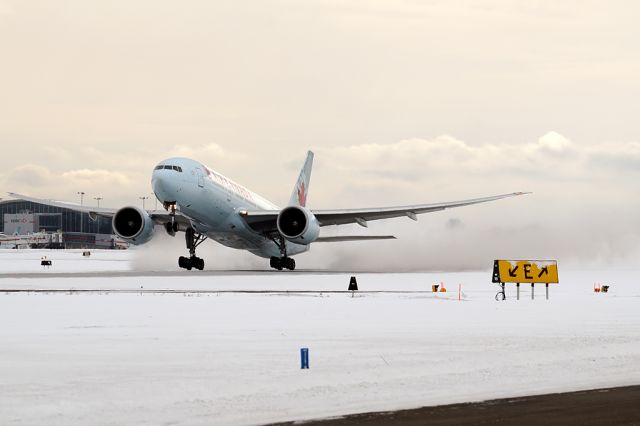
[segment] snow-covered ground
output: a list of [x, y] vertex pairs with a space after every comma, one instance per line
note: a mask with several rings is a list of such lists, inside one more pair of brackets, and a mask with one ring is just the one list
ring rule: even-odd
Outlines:
[[[317, 290], [317, 293], [250, 293], [122, 294], [0, 293], [0, 424], [252, 424], [505, 397], [640, 383], [640, 291], [636, 271], [566, 271], [560, 266], [561, 284], [551, 287], [550, 300], [544, 300], [544, 285], [536, 288], [536, 300], [530, 300], [529, 286], [523, 286], [521, 300], [515, 301], [515, 287], [507, 287], [508, 298], [504, 303], [493, 300], [498, 287], [490, 282], [491, 272], [384, 274], [357, 274], [360, 290], [428, 291], [432, 283], [444, 281], [449, 293], [361, 293], [355, 296], [327, 291], [347, 289], [350, 274], [282, 273], [229, 274], [223, 273], [162, 276], [106, 276], [0, 278], [0, 289], [18, 288], [85, 289]], [[80, 253], [65, 253], [70, 271], [115, 271], [127, 269], [127, 252], [114, 252], [82, 260]], [[0, 272], [19, 270], [18, 259], [27, 255], [1, 252]], [[299, 348], [310, 348], [310, 370], [300, 370]], [[593, 294], [593, 282], [612, 284], [609, 294]], [[465, 295], [462, 301], [456, 300], [459, 282]]]
[[[0, 280], [3, 274], [14, 273], [59, 273], [85, 271], [102, 272], [126, 271], [130, 269], [132, 252], [125, 250], [90, 250], [91, 256], [83, 256], [84, 250], [60, 250], [2, 249], [0, 253]], [[52, 268], [45, 268], [40, 265], [43, 256], [52, 261]]]

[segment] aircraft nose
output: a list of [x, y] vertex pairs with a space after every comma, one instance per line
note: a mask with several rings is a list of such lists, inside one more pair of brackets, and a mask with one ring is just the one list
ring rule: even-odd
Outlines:
[[158, 170], [154, 172], [152, 183], [152, 187], [154, 192], [159, 199], [163, 202], [175, 202], [177, 194], [178, 189], [173, 181], [168, 174], [162, 170]]

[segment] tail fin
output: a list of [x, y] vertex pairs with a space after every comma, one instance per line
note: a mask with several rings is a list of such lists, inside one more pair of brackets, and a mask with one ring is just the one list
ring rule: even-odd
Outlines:
[[310, 177], [312, 169], [314, 154], [312, 151], [308, 151], [306, 160], [297, 181], [290, 198], [289, 205], [296, 205], [304, 207], [306, 206], [307, 197], [310, 181]]

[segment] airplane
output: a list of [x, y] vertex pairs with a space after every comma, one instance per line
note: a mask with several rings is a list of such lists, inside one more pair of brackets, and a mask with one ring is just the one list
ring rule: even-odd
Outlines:
[[323, 210], [308, 209], [307, 200], [314, 156], [313, 151], [309, 151], [287, 205], [281, 208], [250, 190], [195, 160], [181, 157], [168, 158], [160, 163], [153, 169], [151, 183], [155, 196], [162, 204], [165, 210], [145, 210], [132, 206], [115, 209], [84, 206], [56, 201], [39, 199], [9, 192], [14, 198], [88, 213], [91, 219], [102, 216], [111, 218], [114, 233], [123, 240], [135, 245], [145, 244], [153, 238], [155, 225], [162, 225], [169, 235], [174, 236], [179, 232], [184, 232], [189, 257], [180, 256], [178, 262], [179, 268], [204, 270], [204, 260], [196, 255], [196, 248], [208, 238], [228, 247], [248, 251], [258, 256], [270, 259], [270, 267], [279, 270], [295, 270], [296, 264], [292, 256], [308, 251], [313, 242], [363, 241], [396, 238], [390, 235], [330, 236], [320, 236], [320, 227], [355, 223], [366, 228], [369, 221], [401, 217], [407, 217], [415, 221], [420, 214], [476, 204], [526, 194], [521, 192], [458, 201], [390, 207]]

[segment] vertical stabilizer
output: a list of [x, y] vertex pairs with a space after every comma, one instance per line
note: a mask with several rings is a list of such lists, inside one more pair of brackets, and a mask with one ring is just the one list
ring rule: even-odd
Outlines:
[[310, 177], [312, 169], [314, 154], [312, 151], [308, 151], [306, 160], [297, 181], [290, 198], [289, 205], [296, 205], [304, 207], [306, 206], [307, 197], [310, 181]]

